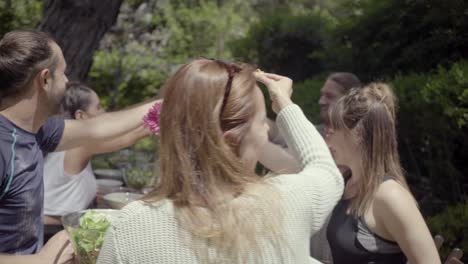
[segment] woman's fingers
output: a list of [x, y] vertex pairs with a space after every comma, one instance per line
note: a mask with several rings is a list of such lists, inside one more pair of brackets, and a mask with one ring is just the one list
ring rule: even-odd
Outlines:
[[286, 106], [291, 103], [292, 103], [290, 99], [292, 92], [292, 81], [290, 78], [274, 74], [261, 72], [262, 71], [258, 71], [253, 73], [256, 80], [266, 85], [272, 101], [272, 105], [273, 111], [277, 113]]
[[264, 84], [269, 88], [270, 85], [273, 84], [274, 80], [266, 76], [267, 75], [263, 72], [254, 72], [254, 76], [256, 79], [258, 81]]
[[272, 79], [276, 81], [278, 81], [283, 78], [287, 78], [287, 77], [271, 73], [267, 73], [263, 72], [263, 73], [267, 78]]
[[258, 81], [260, 81], [265, 84], [270, 83], [272, 83], [272, 81], [279, 81], [283, 79], [288, 79], [287, 77], [275, 74], [263, 72], [261, 71], [256, 71], [258, 72], [254, 72], [254, 76], [256, 77]]

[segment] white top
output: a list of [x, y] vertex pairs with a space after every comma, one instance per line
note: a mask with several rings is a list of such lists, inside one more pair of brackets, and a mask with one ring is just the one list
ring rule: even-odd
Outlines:
[[[309, 237], [318, 231], [342, 195], [344, 186], [343, 179], [331, 156], [329, 150], [324, 141], [313, 125], [306, 118], [297, 105], [290, 105], [280, 112], [277, 119], [277, 123], [288, 145], [294, 151], [304, 170], [297, 174], [281, 175], [267, 179], [280, 191], [284, 206], [284, 248], [290, 250], [287, 254], [291, 257], [285, 262], [280, 258], [278, 253], [269, 248], [264, 248], [268, 259], [264, 259], [264, 263], [292, 263], [297, 264], [318, 262], [309, 256]], [[191, 248], [185, 244], [180, 234], [184, 231], [177, 227], [173, 202], [167, 199], [162, 201], [156, 206], [151, 206], [141, 201], [134, 202], [122, 209], [121, 218], [113, 222], [107, 233], [106, 238], [97, 262], [101, 264], [114, 263], [132, 263], [136, 264], [153, 263], [165, 264], [184, 263], [199, 263]], [[204, 241], [196, 240], [198, 244], [194, 247], [209, 247]], [[274, 218], [278, 212], [271, 210], [270, 216]]]
[[61, 216], [69, 212], [79, 211], [87, 208], [96, 196], [97, 188], [96, 180], [91, 167], [91, 163], [88, 163], [86, 167], [79, 173], [75, 175], [68, 175], [64, 170], [64, 160], [65, 152], [52, 152], [47, 155], [44, 164], [44, 215]]

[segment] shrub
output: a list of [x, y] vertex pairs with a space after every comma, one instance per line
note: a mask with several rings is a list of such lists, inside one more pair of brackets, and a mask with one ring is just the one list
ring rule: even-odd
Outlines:
[[442, 259], [446, 259], [447, 256], [453, 248], [457, 247], [463, 250], [465, 254], [462, 260], [466, 263], [468, 262], [468, 239], [465, 234], [468, 234], [468, 204], [464, 203], [460, 203], [456, 205], [449, 207], [441, 213], [433, 217], [427, 219], [427, 223], [433, 234], [438, 234], [442, 235], [444, 239], [444, 243], [440, 251]]
[[325, 35], [328, 27], [327, 18], [321, 15], [292, 15], [279, 12], [265, 16], [258, 24], [252, 25], [246, 37], [230, 43], [230, 47], [234, 56], [235, 57], [244, 61], [256, 62], [261, 69], [290, 77], [297, 81], [301, 81], [306, 79], [323, 71], [325, 63], [323, 61], [323, 50]]

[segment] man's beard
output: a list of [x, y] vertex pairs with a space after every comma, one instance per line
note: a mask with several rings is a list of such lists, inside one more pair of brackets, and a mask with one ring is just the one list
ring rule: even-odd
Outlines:
[[54, 106], [52, 106], [52, 109], [51, 113], [52, 115], [56, 115], [60, 113], [62, 111], [60, 111], [61, 109], [60, 104], [54, 104]]
[[322, 123], [328, 123], [328, 108], [325, 110], [320, 109], [319, 116], [320, 118]]
[[63, 98], [63, 94], [62, 96], [55, 96], [52, 98], [50, 98], [49, 102], [48, 102], [50, 106], [50, 115], [56, 115], [60, 113], [61, 113], [61, 103]]

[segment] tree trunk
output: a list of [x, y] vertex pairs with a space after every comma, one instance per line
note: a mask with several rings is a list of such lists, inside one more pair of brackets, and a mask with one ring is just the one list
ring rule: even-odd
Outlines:
[[88, 73], [91, 67], [94, 52], [98, 48], [100, 40], [116, 21], [123, 0], [48, 0], [44, 8], [44, 12], [43, 19], [38, 27], [39, 30], [47, 32], [53, 36], [63, 51], [65, 59], [67, 63], [67, 76], [72, 80], [86, 81]]

